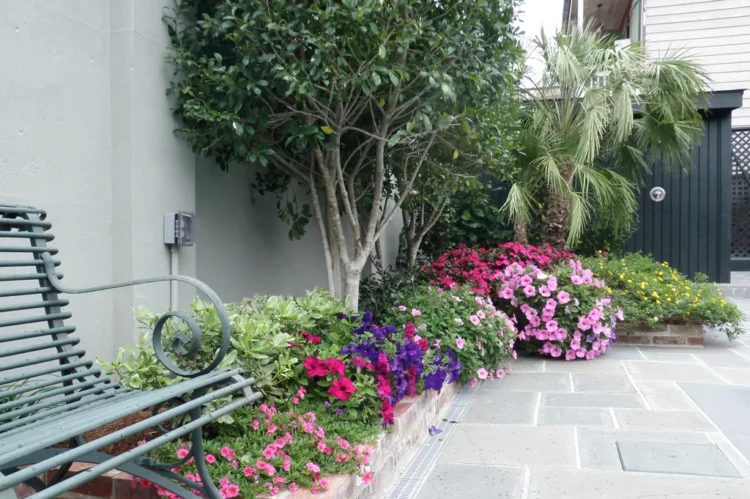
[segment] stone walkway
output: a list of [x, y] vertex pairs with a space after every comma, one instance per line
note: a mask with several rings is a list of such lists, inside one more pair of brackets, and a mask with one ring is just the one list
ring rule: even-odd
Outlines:
[[[567, 362], [563, 360], [521, 359], [513, 364], [513, 373], [500, 381], [486, 382], [473, 392], [462, 418], [442, 434], [431, 438], [430, 446], [443, 437], [440, 454], [415, 495], [420, 499], [594, 499], [655, 499], [750, 498], [750, 335], [731, 343], [715, 334], [708, 334], [705, 348], [641, 347], [616, 346], [605, 356], [589, 362]], [[750, 298], [732, 299], [750, 314]]]

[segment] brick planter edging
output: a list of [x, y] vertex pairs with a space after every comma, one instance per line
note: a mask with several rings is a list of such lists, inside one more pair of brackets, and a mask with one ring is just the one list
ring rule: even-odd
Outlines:
[[659, 330], [639, 331], [637, 330], [631, 333], [624, 333], [618, 334], [616, 343], [634, 345], [653, 345], [658, 346], [662, 345], [679, 346], [704, 346], [704, 338], [703, 325], [699, 324], [668, 324]]
[[[439, 392], [427, 391], [416, 397], [406, 397], [394, 407], [394, 424], [391, 432], [381, 434], [375, 445], [369, 468], [373, 475], [373, 482], [368, 486], [362, 486], [360, 477], [353, 475], [340, 475], [328, 476], [329, 489], [324, 492], [314, 495], [309, 490], [301, 489], [295, 492], [283, 491], [273, 498], [282, 499], [381, 499], [382, 495], [393, 486], [427, 437], [429, 425], [450, 405], [458, 394], [459, 386], [455, 383], [446, 386]], [[61, 499], [158, 499], [155, 488], [144, 489], [135, 485], [130, 474], [111, 470], [69, 493], [61, 495]], [[22, 484], [14, 488], [18, 499], [23, 499], [34, 494], [34, 490]], [[70, 471], [81, 471], [94, 465], [83, 463], [75, 463]], [[54, 470], [49, 472], [48, 478], [52, 478]]]

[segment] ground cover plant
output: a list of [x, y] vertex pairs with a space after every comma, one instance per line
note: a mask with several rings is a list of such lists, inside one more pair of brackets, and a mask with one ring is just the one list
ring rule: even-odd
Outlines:
[[636, 253], [617, 257], [602, 256], [585, 259], [584, 264], [593, 270], [599, 279], [605, 279], [614, 303], [623, 309], [627, 322], [622, 326], [627, 330], [646, 327], [654, 327], [671, 323], [684, 324], [689, 323], [710, 325], [725, 332], [730, 339], [742, 333], [742, 314], [737, 307], [723, 298], [715, 283], [709, 283], [706, 276], [698, 275], [692, 281], [665, 262], [658, 262], [649, 256]]

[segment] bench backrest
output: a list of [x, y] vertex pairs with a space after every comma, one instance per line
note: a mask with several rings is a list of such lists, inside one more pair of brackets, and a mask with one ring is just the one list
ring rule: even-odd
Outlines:
[[[90, 360], [84, 359], [85, 351], [79, 345], [79, 339], [74, 333], [75, 327], [64, 324], [72, 315], [64, 309], [68, 304], [67, 300], [60, 298], [47, 279], [41, 257], [42, 252], [49, 252], [58, 267], [57, 248], [46, 245], [55, 238], [49, 231], [51, 224], [45, 220], [45, 212], [34, 208], [0, 205], [0, 434], [37, 419], [75, 408], [82, 396], [106, 398], [122, 388], [100, 373]], [[57, 271], [58, 279], [63, 275]]]

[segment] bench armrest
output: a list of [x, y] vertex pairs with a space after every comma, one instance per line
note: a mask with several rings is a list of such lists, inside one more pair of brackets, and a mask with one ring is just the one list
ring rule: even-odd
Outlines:
[[[179, 356], [187, 356], [195, 353], [200, 348], [202, 334], [196, 321], [187, 313], [171, 310], [160, 316], [155, 323], [152, 339], [155, 353], [157, 357], [169, 371], [179, 376], [190, 378], [209, 373], [217, 367], [226, 355], [230, 344], [231, 328], [226, 308], [218, 296], [208, 285], [192, 277], [177, 275], [135, 280], [127, 282], [79, 289], [69, 288], [63, 285], [56, 274], [55, 264], [49, 252], [42, 252], [41, 256], [50, 286], [61, 293], [72, 294], [82, 294], [125, 287], [169, 281], [178, 281], [188, 283], [204, 293], [217, 310], [222, 328], [221, 343], [215, 358], [206, 366], [199, 371], [193, 372], [185, 371], [177, 365], [165, 354], [161, 340], [161, 336], [163, 328], [169, 318], [174, 317], [178, 318], [185, 322], [191, 331], [192, 339], [182, 334], [175, 335], [171, 347], [175, 354]], [[189, 342], [191, 347], [186, 347]]]

